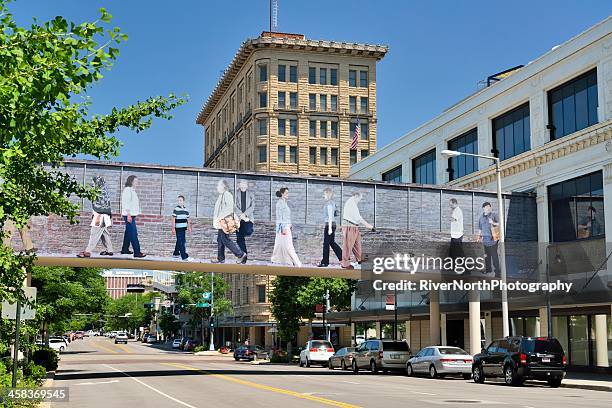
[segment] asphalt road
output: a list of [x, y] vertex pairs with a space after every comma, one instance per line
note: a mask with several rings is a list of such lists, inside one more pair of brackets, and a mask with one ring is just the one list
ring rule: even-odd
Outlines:
[[204, 357], [160, 348], [131, 341], [128, 345], [115, 345], [111, 340], [103, 338], [91, 338], [71, 343], [68, 352], [62, 355], [60, 366], [53, 386], [69, 387], [70, 402], [52, 404], [57, 408], [80, 407], [97, 407], [142, 406], [147, 408], [200, 407], [312, 407], [317, 406], [356, 407], [407, 407], [471, 406], [490, 407], [498, 406], [527, 408], [552, 407], [610, 407], [611, 396], [607, 392], [576, 389], [552, 389], [536, 383], [530, 383], [521, 387], [509, 387], [499, 383], [478, 384], [458, 378], [449, 378], [434, 380], [423, 378], [409, 378], [399, 374], [372, 374], [364, 372], [357, 374], [324, 368], [300, 368], [296, 366], [253, 364], [235, 361], [230, 357]]

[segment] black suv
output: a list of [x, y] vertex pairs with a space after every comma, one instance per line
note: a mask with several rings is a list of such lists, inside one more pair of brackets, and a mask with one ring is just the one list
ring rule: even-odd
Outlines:
[[525, 379], [545, 380], [552, 387], [559, 387], [563, 379], [567, 362], [562, 346], [556, 338], [548, 337], [530, 337], [514, 336], [493, 341], [487, 348], [474, 356], [472, 368], [474, 382], [483, 383], [487, 377], [503, 377], [506, 384], [511, 385], [521, 385]]

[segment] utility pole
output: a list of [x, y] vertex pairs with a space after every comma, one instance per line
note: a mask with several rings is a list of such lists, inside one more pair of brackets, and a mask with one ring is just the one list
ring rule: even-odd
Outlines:
[[214, 325], [213, 323], [214, 315], [214, 273], [213, 271], [211, 274], [211, 291], [210, 314], [210, 338], [209, 351], [213, 351], [215, 350], [214, 341]]

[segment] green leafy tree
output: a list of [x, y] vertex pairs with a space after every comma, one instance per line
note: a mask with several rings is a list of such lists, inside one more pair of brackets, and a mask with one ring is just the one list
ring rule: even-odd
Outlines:
[[144, 294], [128, 294], [117, 299], [112, 300], [109, 304], [106, 310], [107, 328], [111, 330], [127, 330], [131, 332], [142, 326], [148, 325], [151, 321], [153, 316], [153, 312], [151, 308], [145, 307], [145, 304], [150, 304], [155, 293], [146, 293]]
[[177, 318], [171, 313], [166, 312], [161, 315], [158, 320], [160, 329], [165, 337], [163, 338], [168, 338], [173, 337], [179, 332], [181, 328], [181, 324]]
[[[90, 111], [91, 101], [86, 92], [103, 77], [103, 72], [111, 68], [119, 53], [117, 45], [128, 38], [119, 28], [109, 26], [111, 15], [101, 8], [99, 20], [91, 22], [73, 23], [60, 16], [43, 23], [35, 21], [27, 27], [19, 27], [7, 7], [9, 0], [0, 0], [0, 225], [10, 218], [19, 226], [23, 226], [31, 216], [54, 214], [65, 217], [73, 223], [79, 207], [68, 199], [72, 196], [94, 200], [97, 192], [91, 187], [83, 185], [72, 177], [60, 171], [64, 157], [87, 155], [101, 159], [108, 159], [117, 156], [121, 144], [114, 134], [123, 128], [139, 132], [151, 127], [153, 117], [170, 118], [169, 112], [185, 101], [176, 97], [152, 97], [125, 107], [115, 107], [109, 113], [95, 114]], [[0, 300], [9, 297], [24, 297], [20, 289], [26, 270], [30, 269], [34, 255], [14, 252], [10, 248], [0, 247]]]

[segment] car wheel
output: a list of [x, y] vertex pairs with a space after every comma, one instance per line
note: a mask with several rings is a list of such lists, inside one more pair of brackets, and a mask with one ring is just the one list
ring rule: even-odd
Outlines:
[[305, 365], [306, 367], [310, 367], [311, 364], [307, 356], [305, 360]]
[[414, 376], [414, 373], [413, 368], [411, 364], [407, 364], [406, 369], [406, 375], [410, 377]]
[[370, 371], [373, 373], [377, 373], [378, 371], [378, 369], [375, 361], [373, 359], [370, 363]]
[[431, 365], [429, 369], [429, 377], [433, 379], [437, 378], [438, 376], [437, 371], [434, 365]]
[[331, 359], [330, 359], [327, 364], [328, 369], [332, 370], [334, 369], [333, 365], [331, 361]]
[[471, 374], [469, 373], [464, 373], [463, 375], [463, 379], [466, 380], [472, 379], [471, 378]]
[[235, 357], [234, 356], [235, 361], [239, 361], [239, 358]]
[[352, 371], [356, 374], [358, 373], [359, 369], [355, 360], [353, 360], [352, 365]]
[[556, 388], [560, 387], [561, 383], [562, 383], [562, 379], [560, 378], [556, 378], [558, 379], [554, 379], [548, 380], [549, 387]]
[[65, 348], [66, 347], [62, 346], [59, 348], [60, 353], [64, 352]]
[[346, 364], [344, 358], [343, 360], [342, 358], [341, 365], [342, 370], [347, 370]]
[[513, 385], [511, 386], [519, 385], [520, 382], [514, 370], [511, 365], [508, 364], [504, 369], [504, 382], [508, 385]]
[[478, 365], [473, 367], [472, 372], [472, 376], [473, 380], [475, 383], [479, 383], [481, 384], [485, 382], [485, 378], [484, 373], [481, 366], [479, 365]]

